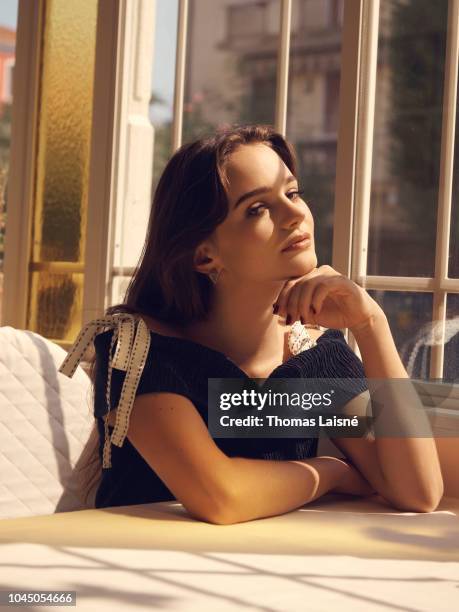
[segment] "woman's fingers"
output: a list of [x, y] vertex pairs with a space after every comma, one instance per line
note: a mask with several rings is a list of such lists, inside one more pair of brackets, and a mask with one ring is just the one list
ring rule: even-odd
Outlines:
[[328, 277], [320, 281], [316, 286], [312, 297], [311, 306], [315, 314], [319, 314], [321, 310], [324, 301], [329, 293], [333, 291], [333, 289], [336, 285], [336, 281], [340, 278], [335, 276], [333, 277]]
[[304, 285], [300, 283], [292, 288], [288, 300], [287, 311], [288, 309], [288, 315], [291, 319], [287, 319], [287, 324], [292, 323], [300, 319], [301, 315], [300, 310], [300, 306], [302, 293], [304, 289]]
[[288, 280], [281, 289], [274, 312], [285, 318], [288, 324], [300, 319], [304, 323], [313, 323], [329, 327], [353, 327], [363, 320], [369, 319], [374, 313], [378, 313], [379, 306], [366, 292], [352, 281], [339, 273], [328, 265], [324, 265], [299, 278]]
[[[302, 318], [304, 323], [310, 322], [315, 323], [315, 316], [317, 313], [317, 305], [321, 306], [328, 290], [327, 282], [331, 279], [337, 279], [341, 276], [331, 266], [324, 265], [319, 269], [315, 269], [309, 274], [299, 278], [286, 281], [276, 301], [274, 312], [279, 315], [286, 318], [290, 316], [289, 323]], [[322, 288], [317, 298], [315, 294], [318, 287]]]
[[320, 274], [305, 281], [304, 280], [289, 288], [286, 288], [282, 295], [282, 309], [278, 311], [283, 313], [282, 316], [290, 316], [292, 322], [300, 319], [304, 323], [315, 323], [315, 318], [316, 312], [313, 302], [316, 288], [323, 283], [323, 275]]
[[287, 311], [287, 307], [290, 291], [297, 281], [295, 278], [294, 280], [290, 280], [286, 281], [276, 301], [277, 308], [274, 312], [282, 317], [287, 317], [288, 313]]
[[304, 323], [315, 323], [315, 318], [316, 312], [312, 302], [317, 284], [320, 284], [320, 275], [302, 285], [301, 290], [301, 295], [298, 307], [298, 316], [302, 321]]
[[333, 269], [327, 266], [323, 266], [321, 273], [303, 282], [299, 288], [301, 291], [301, 298], [298, 306], [299, 310], [298, 317], [303, 317], [304, 323], [309, 322], [316, 323], [316, 316], [319, 312], [325, 299], [335, 283], [341, 277]]
[[[280, 292], [276, 301], [277, 308], [273, 311], [280, 316], [285, 317], [289, 314], [292, 318], [299, 315], [296, 300], [299, 298], [294, 298], [294, 302], [289, 305], [289, 298], [290, 294], [297, 284], [299, 285], [297, 289], [300, 289], [300, 285], [303, 286], [306, 282], [306, 286], [315, 276], [320, 275], [319, 268], [315, 268], [306, 275], [302, 277], [287, 280]], [[286, 309], [294, 304], [295, 312], [291, 312]]]

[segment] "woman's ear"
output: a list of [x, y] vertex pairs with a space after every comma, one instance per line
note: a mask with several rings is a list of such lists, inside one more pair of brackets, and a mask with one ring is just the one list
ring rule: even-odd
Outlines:
[[214, 258], [211, 253], [211, 250], [208, 245], [199, 245], [196, 250], [193, 262], [193, 266], [195, 270], [201, 273], [207, 274], [212, 271], [215, 267], [216, 262]]

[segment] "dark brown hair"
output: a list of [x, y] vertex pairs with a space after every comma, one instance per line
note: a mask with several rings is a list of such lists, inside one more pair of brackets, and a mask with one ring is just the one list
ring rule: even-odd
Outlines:
[[[284, 162], [292, 174], [296, 176], [296, 160], [293, 148], [281, 135], [268, 125], [249, 125], [218, 128], [215, 134], [183, 145], [174, 153], [166, 165], [155, 190], [145, 242], [139, 262], [127, 289], [124, 302], [108, 308], [106, 314], [122, 312], [145, 314], [163, 322], [180, 326], [205, 318], [209, 310], [213, 284], [207, 276], [194, 269], [194, 254], [198, 245], [213, 234], [214, 230], [228, 215], [229, 207], [226, 191], [228, 184], [226, 169], [230, 156], [239, 146], [254, 143], [262, 143], [272, 148]], [[88, 489], [100, 475], [100, 461], [96, 451], [96, 431], [93, 437], [93, 460], [99, 463], [99, 468], [86, 488]]]

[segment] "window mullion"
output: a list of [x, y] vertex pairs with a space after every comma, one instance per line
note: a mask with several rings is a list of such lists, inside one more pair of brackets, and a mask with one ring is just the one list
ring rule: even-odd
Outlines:
[[[355, 168], [354, 219], [353, 227], [351, 273], [350, 278], [366, 288], [367, 263], [371, 190], [374, 123], [375, 101], [380, 4], [379, 0], [363, 0], [362, 7], [362, 21], [360, 55], [361, 53], [357, 121], [357, 136]], [[358, 345], [353, 337], [351, 347], [359, 354]]]
[[441, 378], [443, 373], [446, 309], [447, 291], [441, 287], [448, 274], [450, 222], [451, 218], [451, 205], [454, 165], [454, 152], [456, 109], [458, 62], [459, 40], [459, 0], [449, 0], [448, 15], [443, 102], [439, 189], [437, 216], [434, 292], [432, 319], [435, 323], [432, 327], [432, 334], [435, 330], [435, 338], [432, 344], [430, 366], [430, 378]]
[[172, 132], [172, 153], [176, 151], [182, 144], [183, 114], [184, 89], [185, 79], [186, 57], [187, 32], [188, 28], [189, 4], [188, 0], [179, 0], [176, 55], [174, 93]]
[[437, 281], [431, 277], [414, 277], [392, 276], [382, 276], [372, 275], [365, 278], [365, 285], [366, 289], [374, 289], [386, 291], [402, 291], [406, 290], [420, 292], [426, 292], [433, 293], [435, 289], [446, 292], [452, 292], [459, 293], [459, 279], [444, 279]]
[[280, 23], [280, 34], [278, 56], [278, 70], [276, 90], [276, 111], [275, 122], [276, 130], [285, 136], [286, 132], [287, 111], [288, 97], [288, 85], [289, 67], [291, 20], [292, 6], [292, 0], [281, 0]]
[[332, 263], [333, 267], [346, 276], [351, 276], [351, 251], [355, 179], [355, 168], [357, 141], [358, 106], [359, 100], [358, 94], [359, 86], [361, 46], [361, 28], [363, 5], [363, 0], [357, 0], [353, 2], [346, 2], [344, 6], [344, 12], [341, 57], [341, 72], [339, 96], [339, 125], [337, 147], [336, 180], [333, 228], [348, 228], [347, 231], [333, 231], [333, 252]]
[[83, 313], [84, 323], [100, 315], [108, 305], [119, 302], [123, 296], [126, 270], [132, 270], [138, 260], [144, 235], [139, 235], [140, 228], [146, 228], [151, 206], [150, 197], [153, 151], [153, 129], [149, 117], [149, 109], [155, 21], [155, 3], [145, 0], [134, 2], [127, 0], [99, 0], [99, 6], [95, 77], [92, 145], [87, 234], [85, 261], [92, 263], [86, 267]]
[[[379, 0], [356, 0], [344, 4], [341, 81], [340, 88], [340, 111], [335, 199], [333, 250], [333, 267], [364, 287], [366, 281], [369, 223], [375, 99], [379, 21]], [[360, 356], [359, 346], [348, 329], [344, 332], [353, 350]], [[349, 229], [344, 232], [335, 231], [337, 227]]]

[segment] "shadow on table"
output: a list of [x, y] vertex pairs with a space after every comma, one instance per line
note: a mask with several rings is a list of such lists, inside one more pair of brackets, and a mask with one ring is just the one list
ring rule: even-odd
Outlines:
[[365, 500], [345, 499], [341, 496], [329, 495], [298, 510], [281, 515], [233, 525], [213, 525], [190, 518], [181, 504], [170, 502], [63, 513], [0, 522], [0, 543], [22, 542], [47, 544], [53, 546], [170, 550], [194, 552], [208, 551], [268, 554], [313, 555], [351, 555], [364, 558], [417, 559], [445, 561], [459, 560], [459, 500], [443, 500], [438, 510], [432, 513], [402, 513], [369, 499]]

